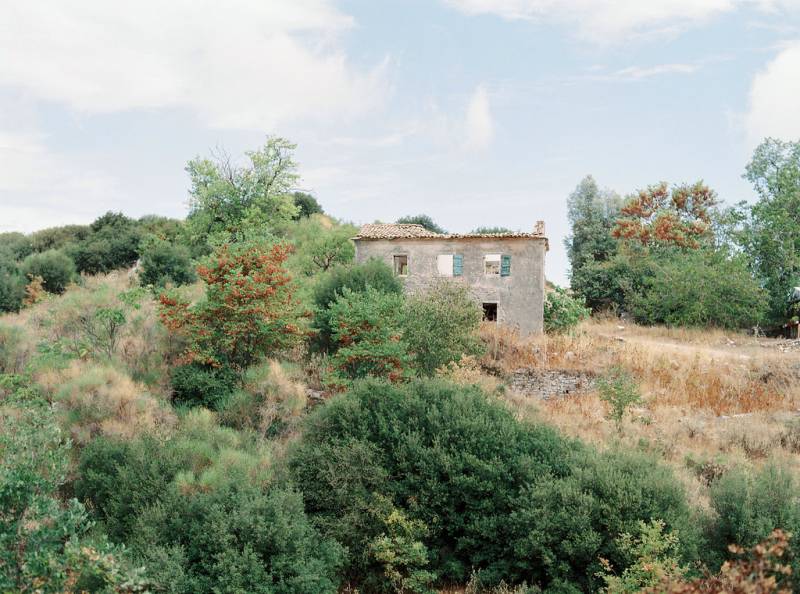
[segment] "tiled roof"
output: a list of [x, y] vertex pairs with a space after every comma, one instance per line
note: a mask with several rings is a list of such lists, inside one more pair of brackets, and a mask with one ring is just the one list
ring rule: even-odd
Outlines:
[[535, 238], [546, 239], [543, 232], [543, 226], [536, 229], [534, 233], [515, 232], [505, 233], [479, 234], [466, 233], [462, 234], [440, 234], [429, 231], [419, 224], [367, 224], [362, 226], [358, 233], [353, 239], [364, 240], [411, 239], [454, 239], [487, 238], [497, 239], [510, 238]]

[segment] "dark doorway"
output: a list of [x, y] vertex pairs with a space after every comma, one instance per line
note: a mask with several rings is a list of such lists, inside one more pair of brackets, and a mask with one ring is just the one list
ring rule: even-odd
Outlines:
[[497, 318], [498, 304], [496, 303], [483, 303], [483, 319], [486, 321], [496, 322]]

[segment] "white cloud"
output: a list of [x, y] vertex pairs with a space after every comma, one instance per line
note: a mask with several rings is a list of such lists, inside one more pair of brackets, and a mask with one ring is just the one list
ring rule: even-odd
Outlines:
[[217, 127], [270, 129], [284, 120], [302, 117], [331, 117], [358, 113], [376, 103], [384, 91], [381, 63], [364, 72], [350, 64], [337, 39], [354, 24], [351, 18], [335, 9], [329, 0], [233, 0], [224, 3], [196, 0], [144, 0], [128, 5], [100, 0], [79, 0], [75, 2], [44, 0], [33, 2], [0, 1], [4, 16], [0, 31], [0, 84], [23, 89], [42, 99], [66, 104], [75, 109], [92, 113], [144, 109], [188, 107], [206, 124]]
[[108, 196], [119, 195], [119, 188], [114, 178], [47, 149], [41, 136], [34, 133], [15, 130], [0, 130], [0, 231], [31, 231], [45, 227], [73, 223], [84, 223], [91, 220], [108, 207]]
[[754, 145], [765, 137], [770, 136], [785, 139], [800, 139], [800, 109], [798, 109], [798, 97], [800, 97], [800, 40], [785, 46], [772, 61], [768, 63], [764, 69], [755, 76], [751, 86], [748, 110], [744, 117], [744, 123], [749, 142]]
[[559, 24], [571, 28], [578, 37], [595, 43], [614, 44], [634, 37], [641, 38], [673, 34], [704, 23], [722, 14], [743, 8], [748, 8], [773, 15], [785, 11], [792, 11], [800, 7], [800, 0], [443, 0], [448, 4], [467, 14], [493, 14], [506, 19], [517, 19]]
[[649, 67], [643, 67], [633, 66], [622, 69], [613, 74], [613, 78], [623, 79], [638, 80], [668, 74], [693, 74], [700, 68], [700, 64], [695, 64], [673, 63], [674, 64], [662, 64]]
[[487, 148], [491, 142], [494, 134], [494, 126], [488, 93], [483, 85], [479, 85], [475, 90], [468, 104], [465, 123], [466, 139], [466, 147], [473, 150], [481, 150]]

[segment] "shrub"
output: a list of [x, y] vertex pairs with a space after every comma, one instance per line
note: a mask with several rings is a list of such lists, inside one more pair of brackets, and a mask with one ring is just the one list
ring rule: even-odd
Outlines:
[[147, 591], [147, 586], [136, 572], [129, 570], [121, 551], [98, 539], [90, 538], [91, 523], [83, 506], [76, 500], [61, 502], [57, 492], [63, 487], [69, 463], [69, 443], [63, 439], [50, 410], [29, 404], [26, 408], [14, 410], [0, 407], [0, 592], [29, 592], [33, 586], [36, 592], [51, 594], [70, 591], [87, 591], [130, 594]]
[[6, 232], [0, 234], [0, 253], [5, 253], [12, 259], [16, 261], [22, 260], [33, 252], [33, 243], [30, 237], [18, 232]]
[[323, 214], [323, 209], [315, 197], [307, 193], [296, 191], [291, 194], [292, 196], [294, 203], [297, 208], [297, 213], [293, 218], [296, 220], [302, 218], [306, 218], [310, 217], [314, 214]]
[[171, 333], [185, 338], [188, 346], [183, 358], [186, 363], [194, 362], [215, 367], [227, 366], [239, 373], [258, 359], [294, 344], [299, 333], [299, 313], [293, 296], [294, 287], [284, 265], [289, 253], [288, 246], [257, 241], [221, 245], [197, 271], [206, 285], [205, 299], [192, 305], [175, 292], [160, 296], [162, 321]]
[[356, 293], [346, 288], [329, 309], [333, 343], [337, 348], [330, 360], [338, 379], [345, 382], [368, 377], [381, 377], [398, 382], [411, 374], [411, 361], [408, 344], [404, 341], [403, 316], [404, 301], [402, 295], [381, 292], [369, 286], [365, 292]]
[[553, 291], [547, 293], [544, 305], [544, 328], [547, 333], [559, 333], [571, 330], [581, 321], [589, 316], [590, 311], [585, 305], [585, 299], [570, 295], [567, 290], [557, 286]]
[[304, 218], [287, 226], [286, 232], [294, 247], [294, 253], [290, 261], [291, 269], [299, 275], [312, 276], [322, 273], [334, 267], [352, 263], [355, 252], [355, 248], [351, 239], [357, 232], [356, 228], [351, 225], [341, 225], [328, 217], [320, 215], [315, 215], [309, 218]]
[[91, 224], [89, 236], [70, 247], [70, 251], [79, 272], [90, 274], [98, 274], [132, 266], [136, 261], [139, 255], [139, 245], [141, 241], [141, 233], [135, 221], [119, 213], [108, 212], [100, 217]]
[[315, 350], [327, 352], [335, 349], [332, 336], [333, 330], [330, 319], [330, 307], [343, 292], [346, 288], [353, 292], [363, 292], [369, 287], [385, 293], [402, 294], [403, 287], [390, 268], [383, 262], [376, 259], [370, 259], [367, 263], [331, 269], [320, 281], [315, 288], [313, 296], [314, 314], [312, 325], [316, 333], [311, 345]]
[[279, 362], [273, 360], [264, 362], [247, 370], [244, 375], [242, 389], [234, 392], [224, 405], [220, 415], [221, 422], [238, 429], [253, 429], [266, 436], [275, 436], [291, 428], [297, 422], [307, 403], [306, 389], [304, 385], [290, 378]]
[[768, 295], [751, 276], [746, 259], [739, 256], [728, 256], [720, 251], [701, 250], [658, 260], [652, 272], [645, 277], [643, 287], [628, 300], [631, 313], [638, 322], [648, 324], [664, 324], [678, 326], [710, 326], [733, 329], [751, 327], [764, 319], [768, 303]]
[[62, 294], [75, 277], [75, 265], [68, 255], [58, 250], [49, 250], [44, 252], [30, 255], [22, 262], [21, 269], [27, 278], [41, 277], [44, 289], [49, 293]]
[[[729, 471], [712, 484], [710, 491], [711, 505], [715, 515], [709, 527], [709, 551], [708, 566], [717, 566], [730, 557], [729, 545], [752, 546], [767, 538], [774, 529], [779, 528], [794, 534], [800, 534], [800, 499], [795, 478], [789, 470], [771, 464], [753, 474], [739, 468]], [[795, 589], [800, 585], [800, 556], [792, 554], [789, 558], [792, 569], [792, 578]]]
[[16, 312], [21, 308], [25, 294], [25, 280], [19, 268], [13, 259], [0, 251], [0, 313], [7, 312]]
[[203, 406], [214, 411], [225, 402], [234, 389], [238, 381], [236, 374], [225, 368], [214, 367], [195, 362], [179, 366], [172, 371], [171, 382], [173, 393], [173, 398], [176, 403], [192, 406]]
[[196, 279], [188, 248], [184, 246], [171, 243], [155, 236], [149, 236], [142, 242], [141, 251], [141, 270], [139, 274], [140, 282], [144, 285], [150, 285], [163, 289], [168, 283], [177, 286], [193, 283]]
[[620, 367], [614, 367], [605, 377], [598, 379], [598, 388], [600, 395], [600, 399], [608, 405], [609, 409], [607, 417], [615, 423], [617, 430], [621, 430], [622, 422], [629, 407], [641, 401], [641, 396], [637, 382], [631, 376], [627, 371]]
[[661, 518], [668, 529], [687, 535], [680, 552], [690, 557], [697, 543], [684, 493], [671, 472], [648, 456], [622, 453], [598, 454], [558, 435], [551, 428], [519, 422], [503, 405], [489, 400], [479, 390], [421, 379], [397, 385], [374, 381], [357, 382], [349, 392], [337, 397], [310, 415], [302, 439], [289, 454], [291, 475], [304, 494], [307, 510], [323, 533], [334, 537], [348, 549], [347, 575], [369, 583], [388, 586], [383, 567], [375, 567], [369, 544], [385, 532], [386, 500], [410, 521], [422, 522], [428, 532], [414, 537], [430, 551], [430, 564], [426, 567], [438, 580], [465, 583], [474, 568], [484, 585], [525, 582], [563, 591], [597, 590], [600, 555], [622, 570], [630, 563], [615, 541], [622, 532], [637, 532], [638, 522]]
[[404, 338], [413, 356], [416, 369], [420, 374], [432, 377], [438, 369], [459, 360], [464, 356], [476, 356], [482, 352], [480, 339], [477, 334], [482, 317], [482, 312], [478, 304], [464, 285], [444, 281], [435, 284], [426, 292], [414, 295], [407, 299], [404, 309]]

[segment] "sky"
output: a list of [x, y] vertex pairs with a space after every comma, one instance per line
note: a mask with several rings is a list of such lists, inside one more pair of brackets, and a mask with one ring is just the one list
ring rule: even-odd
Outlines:
[[184, 217], [188, 209], [186, 161], [220, 147], [238, 158], [273, 134], [295, 141], [301, 188], [314, 194], [329, 214], [359, 224], [425, 212], [449, 231], [464, 232], [483, 225], [531, 230], [537, 220], [544, 220], [550, 244], [545, 273], [553, 282], [568, 284], [566, 198], [584, 176], [592, 174], [600, 186], [624, 195], [659, 181], [678, 183], [703, 179], [728, 203], [756, 198], [742, 175], [753, 149], [765, 136], [800, 140], [800, 0], [227, 0], [141, 0], [124, 4], [102, 0], [0, 0], [0, 231], [30, 231], [56, 225], [89, 222], [106, 211]]

